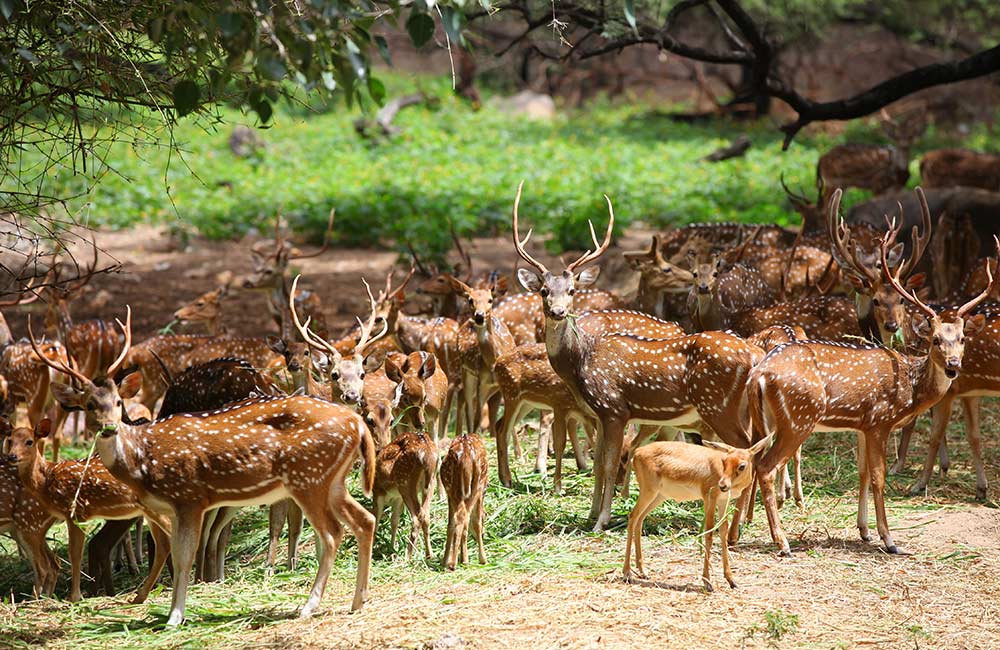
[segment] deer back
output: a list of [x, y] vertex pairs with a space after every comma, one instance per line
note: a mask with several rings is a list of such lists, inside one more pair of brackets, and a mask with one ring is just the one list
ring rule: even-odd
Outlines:
[[925, 188], [966, 187], [973, 187], [996, 192], [1000, 191], [1000, 155], [985, 153], [963, 149], [942, 149], [929, 152], [923, 156], [920, 162], [921, 183]]
[[190, 367], [177, 377], [166, 391], [158, 415], [161, 419], [177, 413], [190, 413], [217, 409], [231, 403], [254, 397], [280, 395], [281, 391], [272, 382], [245, 360], [232, 358], [221, 358]]
[[434, 440], [421, 431], [407, 431], [401, 433], [379, 451], [376, 457], [376, 467], [374, 496], [406, 492], [419, 493], [433, 478], [437, 469], [437, 452]]

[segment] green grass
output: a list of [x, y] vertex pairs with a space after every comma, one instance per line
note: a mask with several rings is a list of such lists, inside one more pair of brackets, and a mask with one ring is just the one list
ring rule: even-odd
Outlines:
[[[186, 233], [192, 229], [211, 237], [232, 237], [253, 228], [266, 232], [276, 211], [282, 211], [295, 228], [320, 236], [331, 206], [337, 208], [336, 232], [343, 241], [368, 245], [389, 242], [401, 248], [407, 239], [431, 257], [449, 249], [448, 219], [463, 233], [486, 233], [506, 229], [516, 185], [526, 180], [522, 214], [541, 234], [553, 236], [553, 248], [587, 246], [586, 219], [603, 222], [607, 215], [602, 193], [612, 197], [621, 227], [636, 219], [662, 226], [700, 221], [796, 222], [779, 187], [782, 172], [791, 185], [813, 193], [815, 163], [820, 152], [833, 142], [829, 137], [801, 135], [788, 152], [780, 152], [780, 134], [771, 120], [750, 124], [720, 122], [695, 126], [673, 122], [648, 105], [596, 103], [581, 111], [564, 111], [553, 123], [537, 123], [504, 114], [488, 104], [477, 113], [453, 97], [444, 78], [409, 80], [387, 74], [389, 97], [413, 90], [416, 83], [440, 99], [435, 108], [406, 108], [396, 121], [405, 133], [392, 141], [376, 145], [359, 139], [352, 126], [359, 111], [336, 106], [319, 111], [302, 106], [286, 106], [276, 113], [273, 127], [261, 133], [268, 146], [260, 156], [237, 160], [226, 146], [231, 124], [251, 121], [235, 111], [223, 110], [217, 117], [182, 121], [174, 134], [183, 152], [182, 158], [145, 137], [128, 138], [111, 148], [106, 157], [113, 171], [93, 186], [94, 171], [76, 176], [66, 169], [51, 171], [48, 190], [57, 195], [83, 195], [69, 205], [91, 223], [122, 227], [139, 222], [166, 224]], [[702, 157], [744, 131], [754, 143], [745, 157], [717, 164], [701, 162]], [[878, 129], [857, 121], [846, 136], [851, 140], [879, 140]], [[996, 142], [981, 128], [966, 140], [971, 147], [996, 148]], [[917, 150], [946, 142], [931, 132]], [[847, 204], [862, 196], [851, 192]]]
[[[247, 633], [288, 621], [305, 601], [316, 567], [311, 529], [307, 526], [300, 549], [300, 566], [296, 572], [285, 571], [283, 546], [276, 572], [271, 576], [262, 565], [267, 543], [266, 510], [251, 507], [238, 516], [229, 550], [226, 583], [194, 585], [190, 592], [186, 623], [178, 630], [162, 630], [169, 607], [169, 579], [163, 578], [146, 605], [126, 605], [141, 578], [118, 574], [119, 597], [91, 597], [78, 604], [49, 599], [19, 615], [22, 598], [31, 591], [30, 575], [9, 540], [0, 542], [0, 590], [8, 603], [0, 606], [0, 647], [26, 648], [46, 641], [58, 647], [95, 648], [116, 644], [154, 648], [191, 647], [221, 647], [240, 642]], [[551, 480], [530, 473], [531, 459], [515, 465], [514, 488], [502, 488], [492, 474], [486, 498], [486, 542], [489, 564], [476, 565], [474, 544], [470, 549], [471, 566], [447, 573], [437, 564], [444, 546], [447, 510], [445, 502], [433, 500], [431, 540], [435, 561], [426, 564], [421, 549], [409, 563], [403, 553], [409, 519], [404, 515], [395, 554], [389, 547], [389, 525], [384, 519], [377, 533], [372, 579], [382, 598], [464, 585], [481, 585], [490, 590], [516, 580], [518, 575], [574, 577], [591, 580], [619, 570], [624, 542], [624, 524], [636, 496], [634, 482], [631, 498], [615, 500], [611, 530], [602, 534], [591, 534], [587, 521], [592, 480], [590, 473], [577, 473], [570, 457], [564, 460], [564, 491], [559, 497], [551, 492]], [[803, 543], [793, 530], [852, 530], [856, 513], [857, 468], [853, 460], [853, 434], [826, 434], [813, 435], [804, 446], [807, 511], [798, 513], [788, 505], [782, 515], [794, 549], [816, 559], [837, 551], [822, 544]], [[971, 500], [973, 479], [966, 465], [965, 447], [955, 444], [953, 469], [945, 488], [950, 502], [903, 497], [914, 472], [891, 478], [888, 487], [890, 525], [915, 512], [956, 508]], [[646, 544], [698, 548], [701, 504], [667, 502], [653, 512], [645, 523]], [[349, 601], [356, 569], [356, 543], [348, 535], [339, 554], [322, 607], [341, 611]], [[793, 634], [797, 623], [794, 612], [762, 617], [751, 635], [774, 642], [784, 634]], [[959, 548], [958, 552], [932, 559], [959, 568], [977, 560], [977, 553]], [[49, 536], [56, 552], [65, 558], [65, 527], [55, 526]], [[56, 594], [68, 592], [68, 566], [64, 566]], [[764, 536], [764, 514], [759, 507], [753, 525]], [[690, 574], [693, 581], [700, 568], [692, 562]], [[856, 555], [858, 562], [868, 561], [866, 553]], [[760, 548], [770, 553], [769, 539]], [[352, 481], [352, 493], [360, 493]]]

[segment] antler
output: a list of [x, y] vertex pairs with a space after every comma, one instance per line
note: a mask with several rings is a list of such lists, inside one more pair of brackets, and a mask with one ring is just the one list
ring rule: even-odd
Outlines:
[[572, 272], [577, 268], [597, 259], [605, 252], [610, 245], [611, 241], [614, 222], [614, 216], [613, 207], [610, 198], [606, 195], [604, 195], [608, 205], [609, 213], [609, 221], [605, 236], [603, 243], [598, 244], [595, 231], [592, 222], [588, 220], [591, 235], [595, 248], [594, 252], [587, 251], [577, 260], [567, 266], [567, 271]]
[[878, 279], [877, 274], [868, 268], [857, 259], [850, 231], [839, 213], [840, 204], [843, 192], [838, 188], [833, 192], [827, 223], [829, 236], [832, 243], [831, 253], [843, 271], [871, 284], [875, 284]]
[[[18, 293], [16, 298], [12, 300], [0, 302], [0, 307], [6, 307], [18, 305], [24, 305], [31, 304], [40, 298], [40, 292], [33, 289], [38, 278], [38, 276], [33, 276], [25, 287]], [[30, 298], [25, 298], [25, 293], [30, 293]]]
[[[366, 280], [362, 278], [365, 287], [369, 297], [371, 313], [366, 323], [362, 323], [360, 318], [357, 319], [360, 327], [360, 333], [358, 341], [355, 348], [355, 352], [362, 355], [365, 347], [383, 337], [388, 331], [388, 322], [383, 321], [383, 327], [381, 331], [378, 335], [371, 337], [371, 332], [376, 321], [376, 317], [377, 303]], [[413, 273], [412, 269], [406, 281], [408, 282]]]
[[[911, 233], [911, 256], [900, 264], [899, 271], [899, 278], [907, 277], [919, 261], [924, 253], [931, 238], [931, 217], [928, 204], [923, 189], [917, 186], [916, 191], [919, 200], [921, 212], [921, 228], [914, 224]], [[891, 237], [889, 244], [891, 246], [895, 244], [899, 233], [902, 228], [901, 222], [899, 228], [890, 227]], [[900, 218], [902, 223], [902, 208], [900, 203]]]
[[324, 235], [324, 239], [322, 247], [319, 250], [309, 254], [303, 254], [292, 256], [288, 259], [298, 260], [303, 259], [314, 258], [324, 253], [329, 248], [330, 240], [332, 233], [335, 215], [335, 208], [331, 208], [328, 220], [328, 225]]
[[85, 384], [90, 383], [90, 380], [70, 365], [65, 364], [51, 360], [42, 352], [33, 334], [30, 315], [29, 314], [27, 327], [31, 346], [37, 356], [45, 365], [69, 376], [73, 379]]
[[530, 229], [522, 241], [519, 237], [518, 214], [518, 209], [524, 181], [522, 180], [519, 184], [513, 208], [513, 233], [515, 249], [521, 259], [522, 259], [532, 266], [542, 274], [548, 273], [548, 269], [540, 262], [528, 254], [524, 248], [524, 246], [530, 238], [533, 230]]
[[106, 375], [113, 378], [116, 372], [125, 360], [130, 350], [132, 337], [131, 328], [131, 307], [127, 305], [126, 323], [122, 324], [120, 320], [116, 318], [116, 322], [123, 332], [125, 337], [123, 349], [117, 359], [109, 366]]
[[[988, 280], [987, 285], [983, 292], [968, 302], [958, 309], [957, 314], [958, 318], [962, 318], [983, 301], [995, 290], [996, 280], [992, 274], [990, 266], [991, 259], [986, 259], [986, 271]], [[994, 234], [994, 240], [997, 251], [998, 264], [1000, 264], [1000, 240]]]
[[810, 203], [807, 197], [803, 194], [798, 194], [792, 191], [787, 185], [784, 180], [784, 175], [781, 171], [780, 178], [780, 183], [785, 192], [793, 204], [804, 204], [808, 205]]
[[890, 244], [890, 238], [892, 229], [883, 236], [880, 250], [882, 265], [882, 272], [892, 286], [902, 297], [910, 302], [919, 309], [927, 316], [932, 319], [937, 317], [936, 312], [924, 303], [917, 297], [915, 292], [911, 293], [904, 288], [900, 282], [902, 263], [895, 273], [890, 271], [887, 256], [887, 251]]
[[[380, 292], [378, 302], [388, 301], [393, 300], [404, 291], [409, 282], [416, 272], [416, 268], [413, 265], [400, 285], [392, 290], [392, 275], [394, 271], [390, 270], [386, 277], [385, 285], [385, 289]], [[367, 281], [365, 283], [367, 288]]]
[[341, 355], [334, 347], [317, 335], [313, 334], [308, 328], [311, 318], [308, 317], [304, 325], [301, 323], [295, 310], [295, 296], [297, 292], [297, 284], [301, 275], [296, 275], [293, 281], [289, 296], [289, 307], [294, 324], [305, 342], [313, 348], [331, 355], [336, 359], [340, 359]]

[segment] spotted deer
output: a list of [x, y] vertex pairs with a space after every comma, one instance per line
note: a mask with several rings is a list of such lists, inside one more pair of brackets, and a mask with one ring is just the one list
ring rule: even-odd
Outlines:
[[6, 380], [8, 392], [5, 406], [13, 412], [21, 403], [25, 405], [29, 427], [35, 428], [51, 408], [54, 413], [51, 441], [53, 460], [58, 460], [62, 429], [68, 414], [53, 400], [50, 388], [54, 374], [44, 363], [41, 356], [69, 363], [64, 346], [57, 341], [42, 341], [35, 350], [29, 342], [15, 341], [4, 317], [0, 313], [0, 375]]
[[[36, 597], [53, 595], [59, 571], [58, 561], [48, 545], [46, 539], [47, 533], [56, 520], [21, 482], [16, 467], [3, 462], [0, 465], [0, 534], [10, 534], [31, 564], [34, 580], [34, 593]], [[7, 439], [13, 430], [7, 419], [0, 419], [0, 438]], [[5, 458], [8, 452], [4, 449], [2, 454]]]
[[488, 482], [488, 459], [485, 447], [478, 436], [463, 433], [453, 440], [441, 462], [440, 475], [448, 499], [449, 509], [445, 552], [441, 564], [448, 570], [454, 570], [457, 562], [468, 564], [467, 541], [470, 523], [478, 546], [478, 558], [481, 565], [487, 562], [483, 539], [483, 532], [485, 516], [484, 507], [485, 490]]
[[771, 534], [782, 555], [790, 555], [790, 546], [780, 524], [774, 491], [775, 473], [814, 430], [852, 430], [858, 432], [859, 493], [858, 526], [862, 539], [870, 541], [868, 522], [868, 490], [873, 492], [879, 535], [890, 554], [899, 552], [888, 527], [884, 499], [887, 441], [892, 430], [908, 423], [938, 402], [946, 393], [961, 370], [966, 337], [975, 335], [985, 325], [983, 316], [968, 316], [987, 295], [986, 291], [957, 309], [953, 319], [944, 320], [910, 291], [903, 287], [887, 258], [892, 232], [885, 234], [881, 247], [882, 271], [892, 287], [919, 310], [923, 318], [913, 322], [914, 333], [927, 343], [927, 356], [911, 356], [881, 346], [809, 341], [792, 343], [774, 348], [752, 371], [746, 385], [754, 435], [774, 435], [774, 444], [756, 463]]
[[[731, 588], [736, 588], [729, 561], [729, 502], [738, 497], [753, 483], [753, 460], [771, 440], [769, 436], [746, 449], [738, 449], [722, 443], [703, 441], [703, 446], [671, 441], [649, 443], [634, 452], [633, 464], [640, 495], [628, 518], [627, 537], [623, 573], [626, 580], [636, 577], [647, 579], [641, 545], [642, 526], [646, 517], [665, 500], [684, 501], [702, 500], [704, 504], [704, 517], [702, 529], [704, 536], [703, 586], [708, 591], [714, 591], [710, 577], [710, 564], [713, 532], [718, 526], [724, 575]], [[635, 550], [636, 571], [630, 566], [633, 545]]]
[[939, 149], [927, 153], [921, 158], [920, 165], [921, 184], [928, 188], [965, 187], [979, 188], [995, 192], [1000, 191], [1000, 155], [963, 149]]
[[204, 293], [175, 311], [173, 315], [174, 320], [184, 323], [204, 325], [208, 335], [219, 336], [226, 334], [228, 330], [222, 320], [222, 301], [227, 297], [233, 278], [231, 272], [225, 271], [217, 279], [219, 286], [212, 290]]
[[742, 312], [753, 308], [772, 304], [775, 299], [774, 293], [757, 270], [740, 264], [724, 269], [722, 257], [715, 256], [707, 263], [697, 263], [692, 256], [691, 271], [693, 282], [688, 296], [687, 303], [690, 316], [696, 331], [719, 330], [729, 326], [729, 314]]
[[[171, 520], [171, 554], [173, 562], [174, 591], [167, 626], [178, 626], [183, 620], [190, 571], [196, 555], [205, 511], [227, 505], [268, 504], [289, 496], [300, 506], [317, 534], [319, 565], [316, 580], [300, 616], [310, 616], [319, 603], [343, 533], [342, 522], [349, 526], [358, 540], [359, 560], [352, 610], [358, 610], [366, 599], [375, 518], [351, 497], [344, 482], [358, 456], [363, 461], [362, 489], [371, 495], [375, 466], [375, 447], [369, 430], [360, 416], [345, 407], [305, 396], [255, 398], [209, 413], [177, 415], [142, 426], [129, 425], [121, 420], [121, 404], [139, 389], [140, 375], [133, 373], [125, 377], [119, 385], [108, 379], [95, 383], [64, 364], [48, 361], [49, 366], [77, 380], [79, 388], [57, 383], [53, 389], [63, 405], [85, 410], [89, 427], [97, 433], [97, 451], [111, 474], [134, 490], [141, 504]], [[130, 310], [123, 328], [127, 351], [131, 341]]]
[[[336, 209], [331, 209], [322, 247], [313, 253], [305, 254], [300, 251], [287, 240], [282, 230], [281, 215], [276, 216], [275, 237], [273, 241], [266, 240], [255, 243], [251, 248], [252, 273], [242, 278], [242, 288], [267, 292], [269, 310], [283, 337], [291, 332], [291, 325], [288, 321], [289, 285], [289, 266], [291, 262], [320, 256], [328, 250], [330, 244]], [[303, 291], [297, 296], [296, 305], [299, 313], [311, 320], [312, 328], [317, 335], [325, 339], [329, 333], [318, 294], [310, 291]]]
[[387, 358], [385, 364], [385, 375], [394, 385], [392, 391], [392, 408], [399, 413], [401, 421], [414, 430], [437, 432], [440, 418], [445, 415], [443, 410], [448, 391], [448, 379], [446, 373], [438, 365], [436, 357], [429, 352], [412, 352], [405, 357], [401, 365], [394, 359]]
[[112, 476], [104, 466], [96, 459], [49, 462], [42, 456], [38, 443], [50, 433], [49, 419], [43, 419], [34, 430], [24, 427], [14, 429], [9, 436], [6, 453], [8, 462], [15, 465], [23, 485], [51, 517], [66, 522], [69, 534], [69, 553], [72, 567], [70, 601], [75, 602], [81, 600], [81, 570], [84, 540], [84, 533], [78, 524], [94, 519], [132, 519], [141, 515], [145, 515], [156, 543], [156, 553], [148, 575], [133, 599], [133, 603], [143, 603], [156, 581], [169, 553], [169, 523], [160, 515], [143, 506], [132, 489]]
[[[434, 491], [433, 487], [438, 464], [436, 446], [432, 438], [421, 431], [403, 431], [377, 453], [373, 496], [374, 510], [377, 527], [387, 505], [391, 508], [391, 537], [390, 546], [394, 549], [401, 510], [404, 505], [411, 518], [411, 525], [406, 557], [410, 559], [417, 546], [418, 531], [423, 537], [426, 561], [431, 561], [429, 530], [430, 506]], [[386, 419], [391, 422], [391, 411], [387, 419], [384, 411], [388, 405], [381, 401], [374, 406], [378, 423], [384, 426]]]
[[586, 409], [580, 406], [572, 393], [551, 367], [545, 344], [530, 344], [517, 347], [498, 358], [494, 367], [496, 381], [503, 399], [504, 413], [497, 428], [496, 442], [498, 457], [497, 463], [499, 480], [506, 488], [512, 485], [508, 447], [511, 436], [518, 421], [533, 408], [553, 411], [552, 438], [555, 461], [555, 473], [553, 479], [553, 488], [557, 493], [561, 492], [562, 458], [568, 436], [572, 447], [578, 468], [582, 471], [587, 469], [587, 463], [585, 445], [577, 439], [576, 431], [579, 423], [591, 430], [595, 428], [592, 417]]
[[589, 327], [582, 318], [573, 318], [569, 312], [576, 286], [586, 286], [596, 279], [595, 267], [577, 270], [600, 257], [610, 245], [615, 213], [608, 198], [609, 226], [603, 242], [599, 244], [591, 223], [591, 234], [595, 248], [568, 265], [562, 273], [553, 273], [524, 250], [532, 231], [521, 240], [518, 229], [518, 209], [521, 193], [519, 186], [513, 209], [514, 245], [519, 256], [536, 271], [521, 269], [518, 276], [524, 288], [543, 296], [546, 320], [546, 347], [552, 367], [581, 403], [594, 413], [600, 425], [599, 445], [595, 457], [595, 486], [591, 511], [598, 532], [609, 523], [617, 467], [623, 447], [624, 428], [631, 422], [689, 428], [706, 427], [728, 444], [750, 444], [749, 425], [741, 389], [753, 365], [764, 355], [759, 348], [730, 333], [714, 332], [671, 338], [651, 338]]
[[868, 190], [877, 195], [904, 188], [909, 178], [909, 159], [911, 147], [922, 134], [927, 125], [923, 111], [917, 110], [908, 114], [898, 121], [893, 121], [886, 112], [882, 112], [882, 124], [888, 136], [894, 141], [895, 145], [848, 144], [835, 146], [820, 157], [817, 166], [817, 186], [822, 204], [826, 205], [826, 199], [836, 189], [853, 187]]
[[654, 234], [649, 249], [640, 251], [629, 251], [622, 254], [632, 270], [640, 274], [639, 283], [635, 294], [630, 303], [637, 310], [663, 319], [678, 310], [671, 304], [678, 295], [687, 293], [694, 280], [690, 271], [667, 261], [663, 256], [659, 236]]
[[359, 318], [360, 334], [352, 354], [348, 356], [342, 355], [334, 346], [311, 330], [309, 318], [304, 324], [300, 320], [294, 303], [299, 276], [293, 281], [288, 298], [290, 311], [294, 325], [305, 342], [313, 349], [329, 358], [329, 375], [334, 399], [352, 407], [359, 406], [363, 398], [366, 373], [374, 372], [381, 366], [384, 359], [384, 353], [380, 351], [368, 352], [368, 347], [388, 333], [388, 327], [383, 320], [381, 332], [372, 336], [372, 332], [377, 322], [377, 304], [366, 281], [365, 286], [368, 291], [371, 313], [367, 321], [362, 324]]

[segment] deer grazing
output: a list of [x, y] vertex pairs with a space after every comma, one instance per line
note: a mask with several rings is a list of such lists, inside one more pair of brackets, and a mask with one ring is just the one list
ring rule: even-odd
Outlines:
[[[628, 518], [626, 549], [623, 573], [626, 581], [635, 576], [646, 579], [641, 544], [642, 528], [645, 518], [666, 499], [678, 501], [702, 500], [704, 504], [704, 519], [702, 528], [704, 543], [703, 585], [708, 592], [714, 589], [709, 575], [713, 532], [718, 525], [721, 540], [723, 571], [727, 581], [732, 588], [736, 587], [730, 567], [728, 550], [729, 518], [728, 508], [731, 499], [738, 498], [753, 482], [753, 460], [771, 440], [769, 436], [747, 449], [738, 449], [722, 443], [703, 441], [703, 447], [682, 442], [654, 442], [638, 448], [633, 455], [633, 465], [639, 490], [638, 499]], [[631, 552], [634, 545], [637, 572], [631, 568]]]
[[201, 324], [206, 328], [208, 334], [212, 336], [220, 336], [227, 333], [227, 329], [222, 320], [222, 300], [227, 297], [233, 277], [231, 272], [225, 270], [217, 279], [219, 286], [212, 290], [204, 293], [175, 311], [173, 315], [174, 320], [184, 323]]
[[481, 565], [487, 562], [483, 540], [485, 491], [488, 481], [488, 461], [486, 449], [479, 437], [464, 432], [453, 440], [440, 466], [440, 477], [448, 498], [449, 509], [446, 545], [442, 563], [447, 570], [454, 570], [457, 562], [468, 564], [468, 550], [467, 545], [470, 522], [478, 547], [478, 558]]
[[401, 415], [401, 420], [415, 430], [437, 432], [439, 418], [447, 416], [443, 411], [448, 391], [448, 379], [446, 373], [440, 367], [435, 356], [427, 352], [413, 352], [406, 356], [404, 361], [401, 365], [391, 358], [387, 358], [384, 365], [386, 377], [394, 384], [393, 390], [392, 407]]
[[[370, 495], [374, 479], [375, 451], [371, 433], [361, 417], [345, 407], [304, 396], [255, 398], [210, 413], [180, 414], [142, 426], [129, 425], [121, 420], [121, 404], [139, 389], [140, 376], [132, 372], [118, 385], [109, 379], [93, 382], [64, 364], [47, 361], [50, 366], [76, 380], [79, 387], [57, 383], [53, 388], [57, 399], [67, 407], [85, 410], [89, 428], [97, 432], [97, 452], [110, 473], [134, 490], [141, 504], [170, 519], [174, 588], [168, 626], [178, 626], [183, 620], [190, 572], [196, 555], [205, 511], [227, 505], [267, 504], [290, 496], [301, 508], [315, 530], [320, 549], [318, 574], [300, 616], [310, 616], [320, 602], [335, 554], [343, 537], [342, 522], [349, 526], [358, 540], [359, 560], [352, 610], [358, 610], [366, 599], [375, 519], [346, 490], [345, 479], [357, 457], [363, 458], [363, 490]], [[126, 353], [131, 343], [130, 310], [123, 329]]]
[[587, 286], [597, 278], [595, 267], [577, 270], [601, 256], [609, 248], [615, 215], [609, 198], [609, 225], [603, 243], [599, 243], [591, 224], [591, 234], [595, 247], [567, 266], [562, 273], [553, 273], [524, 250], [531, 231], [521, 240], [518, 229], [518, 207], [522, 190], [519, 186], [513, 209], [514, 245], [519, 256], [536, 271], [521, 269], [518, 277], [525, 289], [542, 296], [546, 321], [546, 347], [552, 367], [581, 404], [595, 414], [600, 424], [599, 444], [595, 458], [595, 487], [591, 511], [598, 532], [608, 525], [626, 424], [633, 422], [689, 428], [706, 427], [729, 445], [749, 444], [750, 437], [742, 390], [750, 370], [764, 354], [759, 348], [730, 333], [714, 332], [671, 338], [649, 338], [640, 333], [617, 333], [623, 331], [600, 326], [603, 311], [576, 317], [569, 312], [577, 286]]
[[51, 517], [66, 522], [69, 533], [69, 552], [72, 570], [72, 582], [69, 600], [75, 602], [81, 600], [81, 571], [84, 541], [84, 534], [77, 524], [94, 519], [122, 519], [131, 520], [140, 515], [146, 516], [156, 543], [156, 553], [149, 575], [140, 587], [132, 602], [143, 603], [156, 581], [169, 553], [169, 523], [159, 515], [142, 506], [130, 488], [114, 478], [97, 459], [84, 460], [67, 460], [52, 464], [42, 457], [38, 442], [49, 435], [51, 425], [49, 419], [43, 419], [34, 430], [26, 427], [16, 428], [10, 433], [6, 452], [8, 462], [16, 465], [20, 479], [25, 487]]
[[[897, 233], [893, 227], [884, 237], [880, 249], [883, 273], [892, 288], [921, 312], [922, 318], [913, 320], [913, 332], [927, 344], [927, 356], [909, 356], [881, 346], [810, 341], [796, 342], [774, 348], [752, 371], [746, 385], [754, 435], [774, 435], [774, 445], [755, 462], [772, 537], [783, 555], [790, 555], [790, 547], [780, 524], [774, 492], [775, 469], [787, 462], [813, 430], [852, 430], [859, 433], [859, 493], [858, 526], [862, 539], [869, 541], [868, 512], [868, 488], [874, 496], [878, 532], [889, 553], [899, 552], [888, 527], [884, 499], [887, 442], [889, 434], [938, 402], [961, 371], [966, 338], [981, 330], [985, 319], [980, 315], [967, 317], [988, 294], [988, 290], [960, 307], [949, 321], [942, 318], [900, 283], [888, 260], [888, 250]], [[839, 204], [840, 190], [834, 193], [834, 205]]]

